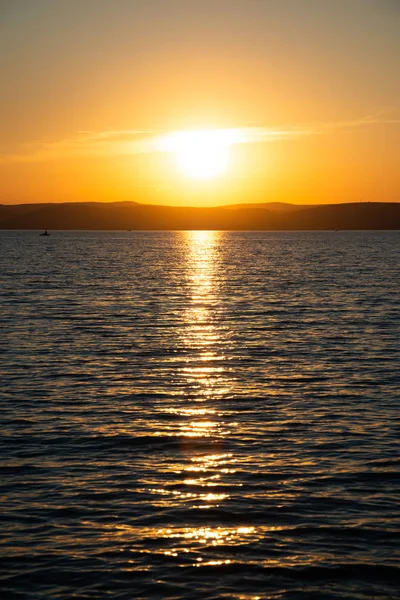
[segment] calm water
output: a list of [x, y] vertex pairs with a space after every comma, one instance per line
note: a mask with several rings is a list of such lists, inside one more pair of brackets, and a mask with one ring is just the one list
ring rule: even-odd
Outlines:
[[399, 516], [399, 297], [400, 233], [396, 232], [235, 232], [54, 232], [46, 239], [33, 232], [0, 232], [1, 300], [1, 508], [0, 583], [2, 600], [177, 598], [367, 599], [400, 597]]

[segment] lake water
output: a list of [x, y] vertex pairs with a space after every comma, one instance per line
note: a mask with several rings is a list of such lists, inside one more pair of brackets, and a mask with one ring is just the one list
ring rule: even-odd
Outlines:
[[1, 495], [0, 586], [2, 600], [179, 598], [188, 599], [347, 599], [396, 598], [400, 587], [399, 325], [400, 232], [52, 232], [48, 239], [35, 232], [4, 232], [0, 232], [1, 302]]

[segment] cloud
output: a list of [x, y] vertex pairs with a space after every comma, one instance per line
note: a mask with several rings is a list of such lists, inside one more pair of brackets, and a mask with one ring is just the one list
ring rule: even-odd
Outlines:
[[[181, 132], [156, 132], [149, 130], [108, 130], [99, 132], [87, 131], [79, 131], [76, 136], [61, 140], [28, 144], [22, 147], [18, 153], [0, 155], [0, 162], [35, 162], [64, 159], [78, 157], [155, 153], [168, 151], [161, 142], [165, 139]], [[256, 127], [249, 127], [245, 128], [238, 128], [214, 130], [227, 139], [229, 144], [262, 142], [295, 137], [312, 133], [310, 131], [297, 129], [276, 129]]]
[[366, 126], [372, 126], [389, 124], [398, 125], [400, 124], [400, 119], [392, 118], [387, 118], [384, 111], [380, 111], [360, 118], [349, 121], [333, 122], [329, 122], [321, 123], [316, 126], [320, 131], [320, 133], [328, 133], [335, 130], [340, 130], [344, 131], [349, 130], [365, 130]]
[[[130, 155], [173, 151], [173, 145], [167, 142], [177, 136], [208, 134], [206, 131], [157, 132], [153, 130], [128, 130], [108, 130], [96, 132], [90, 131], [79, 131], [75, 136], [61, 140], [28, 144], [21, 148], [19, 152], [0, 155], [0, 163], [19, 162], [36, 162], [84, 157]], [[344, 131], [359, 130], [371, 126], [383, 124], [400, 124], [400, 119], [386, 119], [383, 113], [376, 113], [350, 121], [317, 123], [303, 127], [289, 127], [283, 128], [255, 127], [215, 129], [209, 131], [213, 139], [220, 137], [227, 145], [259, 143], [264, 143], [332, 133], [339, 130]]]
[[130, 144], [136, 145], [140, 139], [152, 132], [148, 130], [108, 130], [99, 132], [87, 131], [79, 131], [76, 136], [60, 140], [54, 141], [39, 142], [27, 144], [21, 148], [19, 152], [5, 155], [0, 155], [0, 162], [31, 162], [53, 160], [78, 157], [125, 153], [122, 151]]

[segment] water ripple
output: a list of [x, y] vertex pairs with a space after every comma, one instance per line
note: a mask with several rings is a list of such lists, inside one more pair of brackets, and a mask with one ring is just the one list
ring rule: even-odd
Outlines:
[[0, 589], [2, 598], [31, 600], [54, 599], [208, 598], [339, 599], [396, 598], [400, 583], [398, 506], [400, 475], [398, 396], [399, 346], [399, 232], [79, 232], [55, 232], [47, 239], [34, 232], [4, 232], [0, 233], [2, 387], [1, 391]]

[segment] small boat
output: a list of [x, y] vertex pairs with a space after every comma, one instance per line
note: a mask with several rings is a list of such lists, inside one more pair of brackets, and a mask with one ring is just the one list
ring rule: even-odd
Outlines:
[[42, 233], [41, 232], [40, 236], [48, 236], [50, 235], [47, 230], [47, 229]]

